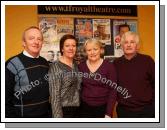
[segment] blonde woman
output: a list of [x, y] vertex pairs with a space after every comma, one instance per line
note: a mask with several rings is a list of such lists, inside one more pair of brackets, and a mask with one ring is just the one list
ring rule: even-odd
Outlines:
[[79, 71], [83, 73], [82, 84], [81, 98], [80, 117], [83, 118], [97, 118], [112, 117], [113, 109], [115, 104], [116, 98], [116, 91], [108, 84], [101, 79], [105, 78], [107, 82], [108, 81], [116, 82], [116, 74], [115, 70], [114, 65], [107, 60], [103, 60], [102, 56], [104, 52], [103, 46], [101, 42], [95, 39], [90, 39], [85, 42], [84, 48], [87, 56], [87, 60], [79, 65]]

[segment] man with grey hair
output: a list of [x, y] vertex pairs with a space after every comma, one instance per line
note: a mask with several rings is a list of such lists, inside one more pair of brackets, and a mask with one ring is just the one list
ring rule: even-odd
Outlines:
[[123, 96], [118, 94], [118, 98], [117, 113], [118, 117], [123, 118], [154, 118], [155, 116], [155, 69], [155, 65], [154, 61], [150, 56], [138, 53], [139, 49], [139, 36], [135, 32], [131, 32], [129, 31], [124, 34], [123, 35], [121, 39], [121, 45], [124, 52], [124, 55], [114, 61], [115, 66], [117, 71], [118, 81], [118, 85], [126, 88], [127, 90], [131, 95], [131, 97], [127, 99], [123, 98]]

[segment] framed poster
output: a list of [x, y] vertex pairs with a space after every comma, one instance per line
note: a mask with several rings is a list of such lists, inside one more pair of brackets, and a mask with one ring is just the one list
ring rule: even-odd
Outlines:
[[66, 34], [71, 34], [75, 36], [77, 38], [79, 45], [77, 49], [77, 53], [75, 58], [79, 64], [79, 61], [83, 59], [84, 55], [83, 46], [86, 40], [92, 38], [98, 39], [100, 41], [104, 44], [105, 52], [104, 57], [107, 58], [114, 58], [121, 57], [123, 54], [123, 50], [122, 52], [120, 41], [121, 37], [120, 26], [125, 25], [129, 27], [130, 28], [126, 31], [132, 31], [137, 32], [137, 20], [133, 19], [104, 19], [84, 18], [80, 18], [60, 17], [47, 17], [45, 16], [41, 17], [40, 15], [39, 20], [39, 26], [43, 34], [44, 40], [44, 42], [40, 55], [47, 59], [47, 60], [52, 62], [53, 61], [59, 58], [60, 54], [59, 47], [59, 42], [62, 36]]
[[111, 43], [111, 30], [110, 23], [110, 19], [93, 19], [93, 37], [98, 40], [99, 40], [106, 45], [110, 45]]
[[61, 17], [57, 17], [57, 36], [59, 42], [61, 38], [61, 37], [66, 34], [69, 34], [74, 35], [74, 28], [73, 25], [74, 27], [74, 22], [73, 18], [66, 18], [62, 17], [64, 18]]
[[39, 17], [39, 27], [41, 30], [43, 34], [44, 41], [40, 54], [43, 57], [48, 61], [52, 62], [57, 59], [58, 59], [60, 55], [59, 46], [59, 42], [61, 37], [66, 34], [74, 34], [73, 19], [74, 18], [66, 18], [48, 17]]
[[93, 36], [93, 30], [92, 19], [75, 19], [75, 36], [78, 40], [79, 44], [84, 44], [86, 40], [92, 38]]
[[[113, 20], [113, 35], [114, 51], [114, 57], [120, 57], [124, 54], [123, 53], [121, 46], [121, 42], [120, 44], [122, 34], [126, 32], [126, 31], [130, 31], [137, 32], [137, 20]], [[124, 30], [120, 30], [122, 29], [124, 28]]]
[[77, 38], [78, 42], [78, 46], [76, 55], [74, 59], [75, 59], [75, 60], [78, 64], [84, 60], [85, 60], [86, 57], [85, 56], [84, 50], [83, 46], [87, 39], [89, 39], [93, 37], [93, 23], [92, 21], [94, 20], [90, 19], [76, 18], [74, 23], [75, 31], [75, 37]]

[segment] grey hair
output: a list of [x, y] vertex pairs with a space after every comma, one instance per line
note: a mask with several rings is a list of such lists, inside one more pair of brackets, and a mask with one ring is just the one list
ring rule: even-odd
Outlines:
[[136, 33], [131, 31], [127, 31], [129, 32], [124, 33], [121, 38], [121, 44], [124, 44], [126, 39], [126, 37], [130, 36], [134, 36], [135, 40], [136, 43], [139, 44], [139, 35]]

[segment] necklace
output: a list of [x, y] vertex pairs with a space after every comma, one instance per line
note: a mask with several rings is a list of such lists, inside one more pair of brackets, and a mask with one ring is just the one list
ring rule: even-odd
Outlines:
[[96, 62], [92, 65], [89, 61], [88, 59], [87, 62], [86, 62], [89, 69], [91, 73], [92, 74], [96, 72], [103, 62], [103, 59], [98, 59], [100, 60]]

